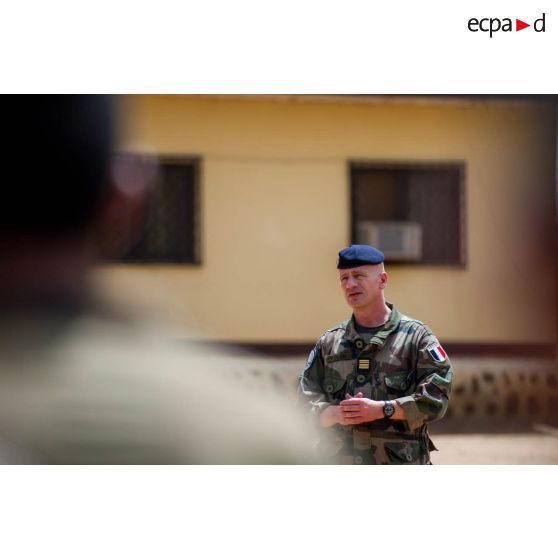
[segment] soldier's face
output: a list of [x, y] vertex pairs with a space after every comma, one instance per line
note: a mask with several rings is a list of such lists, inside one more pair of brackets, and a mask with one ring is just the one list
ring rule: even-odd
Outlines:
[[383, 269], [382, 265], [365, 265], [350, 269], [339, 269], [339, 275], [340, 283], [347, 303], [353, 308], [362, 308], [376, 303], [387, 283], [387, 274]]

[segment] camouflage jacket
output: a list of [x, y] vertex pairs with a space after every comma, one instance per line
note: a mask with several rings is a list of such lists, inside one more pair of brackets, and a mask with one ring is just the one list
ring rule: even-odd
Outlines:
[[452, 377], [451, 364], [433, 333], [425, 324], [401, 314], [389, 303], [392, 313], [382, 329], [374, 333], [367, 344], [355, 328], [354, 317], [323, 333], [311, 353], [299, 384], [299, 404], [306, 405], [316, 418], [327, 406], [337, 404], [348, 394], [363, 393], [364, 397], [376, 400], [396, 400], [407, 415], [404, 421], [383, 419], [354, 426], [336, 425], [321, 432], [334, 462], [362, 464], [430, 464], [430, 450], [435, 449], [429, 438], [426, 423], [441, 418], [447, 409]]

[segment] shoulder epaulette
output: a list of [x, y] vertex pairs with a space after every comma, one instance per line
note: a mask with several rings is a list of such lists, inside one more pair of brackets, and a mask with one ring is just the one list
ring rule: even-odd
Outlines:
[[329, 329], [324, 332], [324, 334], [335, 331], [341, 329], [346, 329], [347, 325], [349, 324], [350, 320], [346, 320]]
[[401, 321], [411, 322], [415, 323], [419, 325], [425, 325], [423, 322], [417, 319], [407, 316], [403, 314], [400, 314], [400, 317]]
[[409, 325], [414, 324], [419, 327], [422, 327], [428, 334], [432, 334], [432, 332], [430, 328], [423, 322], [419, 320], [405, 315], [401, 315], [401, 322], [405, 322], [409, 324]]

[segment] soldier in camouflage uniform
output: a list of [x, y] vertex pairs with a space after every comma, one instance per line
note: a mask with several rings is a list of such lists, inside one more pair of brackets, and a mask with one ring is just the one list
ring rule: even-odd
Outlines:
[[319, 423], [333, 462], [363, 464], [430, 464], [430, 451], [436, 449], [429, 438], [426, 423], [441, 418], [447, 409], [452, 377], [451, 363], [432, 331], [425, 324], [402, 314], [383, 297], [388, 277], [383, 267], [384, 255], [373, 247], [354, 245], [339, 253], [338, 266], [342, 288], [348, 303], [353, 309], [353, 317], [326, 331], [318, 341], [300, 378], [299, 403], [307, 406]]

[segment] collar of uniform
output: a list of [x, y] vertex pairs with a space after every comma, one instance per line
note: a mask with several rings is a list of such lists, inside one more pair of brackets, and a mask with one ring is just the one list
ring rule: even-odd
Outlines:
[[[392, 303], [386, 302], [386, 305], [390, 308], [391, 312], [389, 319], [384, 325], [384, 327], [372, 337], [370, 344], [375, 344], [381, 346], [384, 344], [387, 336], [397, 328], [402, 317]], [[345, 330], [344, 339], [353, 342], [353, 343], [361, 338], [355, 328], [354, 314], [348, 322]]]

